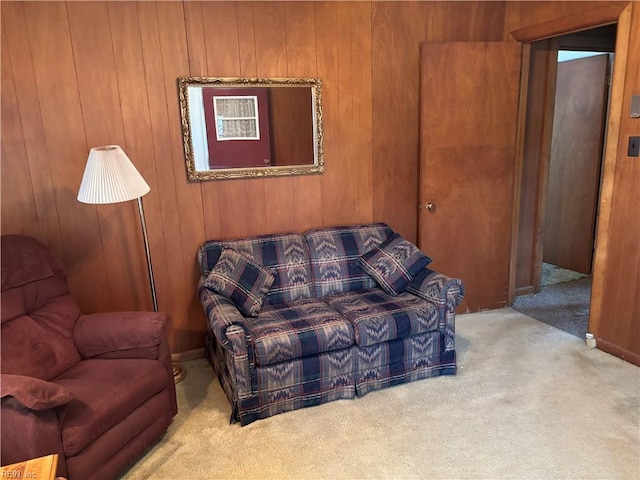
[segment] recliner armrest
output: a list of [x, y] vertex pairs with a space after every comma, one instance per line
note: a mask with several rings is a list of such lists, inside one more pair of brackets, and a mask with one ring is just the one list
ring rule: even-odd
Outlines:
[[74, 328], [73, 335], [76, 346], [81, 355], [85, 358], [158, 358], [159, 348], [166, 336], [169, 319], [167, 314], [159, 312], [110, 312], [81, 315]]
[[4, 400], [5, 398], [12, 397], [21, 405], [29, 410], [40, 411], [51, 409], [65, 405], [73, 399], [73, 394], [64, 387], [60, 385], [33, 377], [21, 375], [7, 374], [0, 374], [0, 397]]
[[60, 420], [61, 411], [74, 397], [65, 387], [33, 377], [9, 374], [0, 374], [1, 403], [0, 412], [1, 419], [0, 426], [1, 433], [0, 452], [1, 465], [11, 464], [55, 453], [60, 456], [56, 475], [67, 477], [67, 470], [63, 447]]

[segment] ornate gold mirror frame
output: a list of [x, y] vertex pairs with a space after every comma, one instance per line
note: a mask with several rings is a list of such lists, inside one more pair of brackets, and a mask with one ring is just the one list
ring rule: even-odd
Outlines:
[[[321, 83], [320, 79], [272, 78], [199, 77], [179, 77], [178, 81], [179, 101], [187, 175], [189, 180], [206, 180], [316, 174], [324, 171]], [[255, 149], [257, 145], [262, 149], [259, 153], [248, 154], [246, 148]]]

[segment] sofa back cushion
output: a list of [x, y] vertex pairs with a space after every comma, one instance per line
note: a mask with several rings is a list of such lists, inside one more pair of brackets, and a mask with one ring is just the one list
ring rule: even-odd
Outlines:
[[32, 238], [15, 235], [4, 235], [1, 244], [2, 255], [1, 318], [1, 357], [2, 373], [30, 376], [45, 380], [49, 380], [78, 363], [81, 358], [73, 340], [73, 329], [80, 314], [79, 308], [69, 293], [65, 275], [60, 264], [41, 243]]
[[205, 279], [218, 260], [223, 248], [231, 248], [244, 255], [254, 262], [267, 268], [275, 275], [275, 279], [264, 300], [264, 304], [278, 304], [312, 297], [312, 281], [310, 260], [307, 244], [303, 236], [299, 234], [288, 233], [284, 234], [258, 236], [244, 239], [224, 241], [214, 240], [208, 241], [201, 246], [198, 252], [198, 261], [202, 275]]
[[322, 298], [328, 295], [351, 291], [368, 289], [376, 286], [375, 281], [359, 265], [358, 258], [386, 240], [393, 232], [389, 226], [383, 223], [373, 223], [360, 225], [317, 229], [309, 231], [305, 235], [309, 247], [315, 292], [316, 298]]

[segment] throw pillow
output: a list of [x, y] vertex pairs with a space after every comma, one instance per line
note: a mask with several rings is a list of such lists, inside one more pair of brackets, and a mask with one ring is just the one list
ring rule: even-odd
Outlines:
[[409, 281], [429, 264], [433, 260], [425, 255], [414, 245], [395, 232], [381, 244], [359, 258], [360, 267], [365, 271], [389, 294], [395, 296], [404, 291]]
[[231, 300], [243, 314], [253, 317], [257, 316], [261, 308], [264, 299], [276, 277], [267, 269], [235, 250], [228, 248], [223, 248], [220, 256], [204, 283], [205, 287]]

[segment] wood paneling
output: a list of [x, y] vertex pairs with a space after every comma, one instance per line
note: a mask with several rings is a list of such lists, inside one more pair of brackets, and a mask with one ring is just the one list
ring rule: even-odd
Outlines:
[[557, 77], [547, 199], [544, 233], [543, 260], [560, 267], [587, 274], [591, 273], [601, 165], [608, 95], [607, 79], [609, 60], [608, 54], [558, 63]]
[[[629, 135], [640, 135], [640, 119], [630, 117], [628, 108], [630, 96], [640, 91], [640, 56], [636, 47], [640, 42], [640, 4], [633, 2], [621, 15], [618, 29], [619, 37], [616, 46], [616, 58], [626, 58], [626, 64], [620, 61], [614, 62], [614, 78], [625, 78], [622, 90], [612, 90], [609, 125], [609, 132], [619, 131], [618, 135], [609, 135], [606, 147], [596, 244], [596, 252], [589, 329], [598, 339], [600, 347], [626, 359], [640, 365], [640, 216], [637, 209], [640, 204], [640, 163], [637, 158], [627, 157], [627, 147]], [[614, 101], [619, 108], [613, 109]]]
[[[419, 117], [419, 45], [424, 41], [491, 41], [509, 37], [510, 30], [586, 8], [583, 2], [548, 2], [535, 6], [506, 2], [153, 2], [2, 2], [2, 232], [32, 234], [50, 245], [66, 266], [72, 290], [84, 311], [151, 308], [135, 203], [106, 206], [83, 205], [75, 200], [89, 149], [97, 143], [120, 143], [153, 189], [144, 199], [160, 307], [173, 315], [172, 350], [180, 353], [201, 347], [205, 323], [197, 295], [196, 247], [204, 240], [375, 220], [386, 221], [410, 240], [417, 240]], [[176, 77], [188, 75], [270, 76], [315, 76], [322, 79], [325, 132], [325, 174], [305, 177], [199, 182], [187, 182], [181, 141]], [[626, 121], [621, 129], [626, 135], [635, 124]], [[586, 2], [593, 7], [609, 2]]]
[[[3, 124], [2, 143], [23, 141], [30, 157], [39, 156], [49, 164], [31, 171], [32, 179], [38, 177], [31, 192], [22, 192], [28, 196], [15, 197], [11, 200], [20, 203], [31, 198], [38, 204], [40, 192], [37, 185], [48, 183], [44, 177], [49, 177], [54, 193], [56, 212], [60, 228], [60, 245], [55, 245], [54, 251], [63, 253], [62, 258], [66, 267], [70, 285], [82, 304], [91, 304], [97, 309], [107, 308], [115, 286], [109, 284], [106, 261], [101, 244], [101, 226], [105, 225], [113, 211], [109, 209], [99, 212], [96, 207], [78, 203], [76, 197], [87, 154], [86, 129], [81, 106], [68, 13], [66, 4], [51, 2], [36, 4], [27, 2], [2, 4], [3, 25], [8, 26], [14, 18], [4, 9], [24, 9], [24, 23], [10, 27], [25, 29], [30, 47], [30, 56], [25, 56], [12, 36], [8, 35], [8, 49], [13, 67], [33, 71], [31, 79], [21, 79], [30, 85], [31, 93], [38, 92], [32, 97], [25, 88], [18, 97], [18, 114], [22, 119], [19, 137], [6, 137]], [[39, 135], [40, 128], [44, 136], [44, 144], [30, 144], [29, 139], [34, 135]], [[26, 159], [22, 157], [8, 159], [3, 157], [3, 167], [8, 160], [25, 166]], [[44, 236], [53, 232], [41, 231], [40, 239], [46, 242], [58, 240]], [[37, 115], [27, 120], [25, 111], [38, 108]], [[10, 233], [14, 229], [3, 224], [3, 233]], [[3, 189], [2, 199], [11, 198]], [[18, 175], [13, 181], [20, 181]]]
[[[112, 309], [151, 309], [151, 304], [136, 203], [97, 206], [78, 203], [76, 196], [90, 146], [120, 143], [152, 188], [144, 201], [160, 309], [169, 312], [173, 317], [172, 351], [181, 352], [201, 348], [205, 322], [196, 287], [199, 274], [195, 260], [197, 247], [206, 239], [235, 237], [282, 231], [299, 231], [324, 225], [372, 222], [372, 5], [365, 2], [2, 2], [2, 232], [31, 234], [47, 243], [65, 264], [72, 291], [85, 312]], [[318, 77], [322, 79], [325, 121], [325, 175], [203, 182], [187, 182], [177, 97], [176, 78], [185, 75], [284, 77]]]
[[32, 193], [33, 189], [25, 143], [21, 138], [22, 132], [14, 80], [14, 73], [9, 53], [8, 55], [7, 28], [3, 26], [2, 31], [2, 75], [1, 120], [3, 127], [3, 135], [15, 140], [2, 143], [1, 153], [3, 158], [24, 158], [24, 162], [2, 163], [1, 187], [3, 192], [2, 207], [2, 231], [13, 230], [27, 235], [40, 236], [41, 232], [38, 220], [37, 203]]
[[[84, 2], [75, 2], [67, 4], [67, 13], [80, 106], [85, 138], [89, 146], [115, 144], [126, 146], [121, 101], [126, 106], [126, 99], [121, 99], [118, 88], [100, 88], [101, 84], [118, 85], [118, 79], [112, 42], [103, 41], [112, 37], [109, 19], [109, 13], [106, 2], [95, 5]], [[83, 204], [82, 208], [97, 211], [102, 255], [109, 264], [105, 271], [110, 304], [140, 304], [140, 296], [145, 297], [145, 290], [136, 287], [146, 281], [144, 275], [145, 269], [134, 249], [122, 247], [128, 245], [138, 245], [141, 240], [136, 224], [135, 209], [123, 208], [119, 205], [105, 205], [99, 208]], [[118, 257], [117, 263], [107, 261]], [[93, 58], [100, 58], [101, 62], [94, 62]]]
[[[313, 2], [301, 2], [295, 5], [290, 2], [285, 2], [284, 7], [285, 22], [287, 26], [286, 46], [288, 59], [287, 68], [287, 76], [292, 77], [304, 78], [311, 77], [318, 77], [318, 67], [316, 58], [317, 40], [316, 14]], [[322, 224], [322, 209], [315, 207], [323, 204], [322, 184], [315, 175], [296, 178], [294, 193], [294, 223], [296, 231], [303, 231]]]

